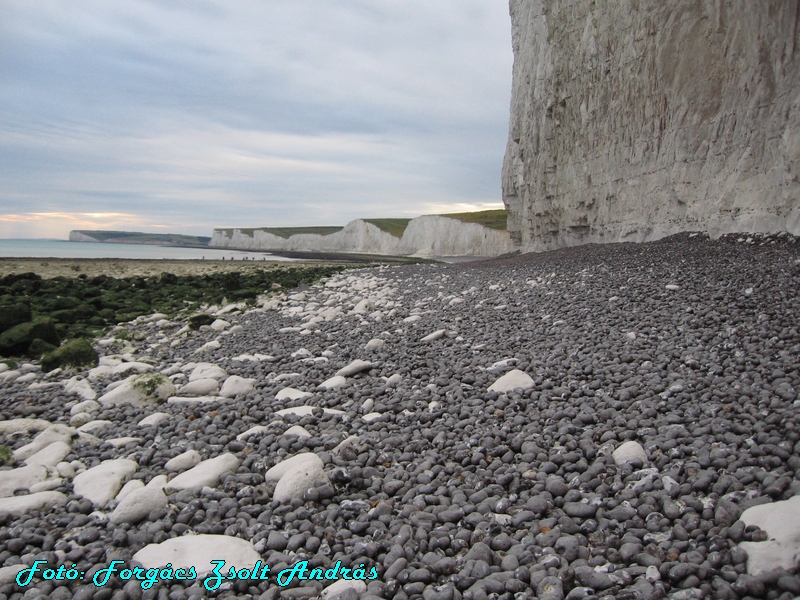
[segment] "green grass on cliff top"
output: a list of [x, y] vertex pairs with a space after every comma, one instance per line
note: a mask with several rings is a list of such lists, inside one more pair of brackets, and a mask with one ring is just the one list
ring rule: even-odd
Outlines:
[[402, 238], [403, 234], [407, 227], [411, 219], [407, 218], [381, 218], [379, 219], [362, 219], [366, 222], [374, 225], [383, 231], [397, 238]]
[[494, 229], [503, 230], [507, 230], [507, 220], [508, 212], [504, 209], [499, 209], [495, 210], [490, 210], [474, 212], [455, 213], [436, 215], [458, 220], [468, 223], [476, 223]]

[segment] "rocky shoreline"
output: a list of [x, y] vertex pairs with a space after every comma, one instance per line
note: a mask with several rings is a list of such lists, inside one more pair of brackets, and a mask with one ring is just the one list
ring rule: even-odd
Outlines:
[[[0, 598], [273, 598], [404, 599], [793, 598], [800, 594], [795, 555], [800, 549], [796, 497], [800, 490], [800, 296], [800, 244], [793, 236], [726, 236], [714, 242], [699, 234], [682, 234], [651, 243], [592, 246], [458, 265], [411, 265], [346, 271], [303, 290], [273, 295], [253, 308], [241, 303], [208, 308], [214, 320], [195, 331], [163, 314], [136, 318], [125, 341], [110, 335], [96, 343], [101, 363], [92, 370], [42, 373], [36, 360], [1, 372], [0, 433], [13, 455], [0, 474]], [[174, 567], [198, 566], [197, 579], [164, 578], [145, 590], [138, 580], [113, 574], [98, 588], [91, 579], [116, 559], [121, 567], [161, 567], [168, 557]], [[202, 585], [215, 557], [240, 569], [269, 566], [269, 577], [221, 581], [212, 592]], [[36, 562], [84, 574], [74, 580], [36, 577], [23, 589], [13, 582], [18, 572]], [[276, 574], [303, 561], [308, 571], [336, 569], [340, 581], [295, 578], [286, 586], [277, 585]], [[340, 578], [343, 568], [366, 576]]]

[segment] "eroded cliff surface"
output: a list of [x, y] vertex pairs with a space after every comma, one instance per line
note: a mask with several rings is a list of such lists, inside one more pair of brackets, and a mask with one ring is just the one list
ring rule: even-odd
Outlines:
[[526, 249], [537, 250], [590, 242], [643, 241], [686, 230], [704, 230], [713, 235], [738, 231], [788, 231], [800, 235], [800, 49], [798, 3], [794, 0], [670, 0], [621, 0], [614, 2], [587, 0], [510, 0], [514, 65], [509, 139], [503, 169], [503, 194], [513, 238]]

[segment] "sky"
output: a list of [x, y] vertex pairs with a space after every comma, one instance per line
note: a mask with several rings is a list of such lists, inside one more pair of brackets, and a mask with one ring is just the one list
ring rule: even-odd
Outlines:
[[0, 238], [67, 237], [71, 229], [106, 229], [210, 235], [214, 227], [342, 225], [355, 218], [404, 217], [501, 207], [500, 174], [508, 127], [512, 61], [508, 0], [69, 0], [1, 0], [0, 5]]

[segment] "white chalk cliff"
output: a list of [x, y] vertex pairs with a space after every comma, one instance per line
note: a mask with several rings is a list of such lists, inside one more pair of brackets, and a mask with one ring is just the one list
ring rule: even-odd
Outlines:
[[342, 230], [328, 235], [308, 234], [296, 234], [285, 238], [262, 230], [214, 229], [210, 247], [260, 250], [326, 252], [346, 252], [391, 255], [438, 256], [495, 256], [516, 250], [508, 232], [440, 216], [423, 216], [412, 219], [400, 239], [382, 230], [374, 224], [358, 219], [350, 222]]
[[510, 130], [502, 177], [504, 201], [509, 212], [508, 229], [524, 250], [539, 250], [591, 242], [644, 241], [685, 230], [704, 230], [713, 235], [742, 231], [787, 231], [800, 235], [800, 10], [797, 2], [782, 1], [656, 0], [620, 0], [612, 3], [589, 0], [510, 0], [514, 58]]

